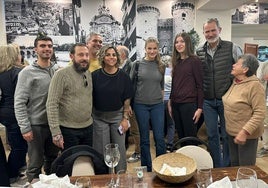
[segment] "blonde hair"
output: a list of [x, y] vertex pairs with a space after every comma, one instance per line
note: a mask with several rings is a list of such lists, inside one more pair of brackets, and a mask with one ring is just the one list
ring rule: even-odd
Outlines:
[[[162, 63], [160, 54], [159, 51], [155, 59], [157, 61], [158, 65], [159, 72], [162, 74], [164, 74], [165, 69], [165, 65]], [[149, 37], [145, 42], [145, 48], [147, 47], [148, 43], [154, 43], [156, 44], [158, 49], [159, 49], [159, 43], [158, 39], [153, 37]]]
[[0, 46], [0, 73], [3, 72], [7, 71], [13, 67], [17, 62], [18, 61], [18, 57], [20, 53], [16, 46], [12, 44], [7, 44], [9, 45], [4, 45]]

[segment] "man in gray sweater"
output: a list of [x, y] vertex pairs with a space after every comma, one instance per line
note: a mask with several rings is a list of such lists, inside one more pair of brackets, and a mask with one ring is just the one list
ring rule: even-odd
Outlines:
[[37, 60], [30, 65], [25, 67], [18, 75], [18, 80], [15, 92], [15, 101], [14, 105], [16, 118], [20, 127], [23, 138], [28, 142], [28, 155], [29, 159], [26, 174], [29, 182], [32, 182], [33, 179], [38, 178], [41, 173], [42, 166], [44, 165], [44, 170], [46, 174], [50, 174], [51, 164], [57, 156], [59, 150], [52, 142], [51, 132], [50, 132], [47, 118], [46, 107], [47, 94], [51, 78], [56, 70], [56, 67], [50, 60], [53, 54], [53, 43], [51, 38], [43, 35], [39, 35], [34, 42], [35, 51], [37, 55]]

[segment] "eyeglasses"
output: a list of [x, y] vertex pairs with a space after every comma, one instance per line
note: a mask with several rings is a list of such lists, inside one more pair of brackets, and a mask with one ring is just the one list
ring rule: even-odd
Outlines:
[[87, 87], [88, 85], [87, 79], [86, 75], [83, 75], [84, 87]]

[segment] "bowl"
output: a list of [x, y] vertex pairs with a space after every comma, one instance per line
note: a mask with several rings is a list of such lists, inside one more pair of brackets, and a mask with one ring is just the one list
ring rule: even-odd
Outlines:
[[[167, 153], [169, 154], [164, 154], [159, 156], [152, 161], [152, 167], [157, 176], [158, 177], [162, 180], [169, 183], [181, 183], [186, 181], [190, 179], [194, 174], [197, 168], [197, 165], [194, 159], [183, 154], [179, 153]], [[183, 168], [181, 167], [186, 167], [186, 174], [184, 175], [169, 175], [161, 173], [160, 172], [161, 169], [164, 163], [172, 167], [178, 167]]]

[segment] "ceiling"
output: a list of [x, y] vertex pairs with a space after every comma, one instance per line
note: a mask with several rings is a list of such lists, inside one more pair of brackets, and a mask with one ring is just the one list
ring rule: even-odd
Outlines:
[[[230, 10], [238, 7], [244, 4], [256, 3], [256, 0], [197, 0], [197, 9], [200, 10]], [[258, 3], [268, 3], [268, 0], [258, 0]]]
[[[257, 40], [268, 40], [268, 24], [232, 24], [232, 37], [244, 37], [244, 38], [248, 37], [252, 38], [252, 37]], [[215, 11], [231, 10], [239, 7], [244, 4], [256, 3], [256, 0], [196, 0], [196, 6], [198, 10], [203, 10], [207, 11], [211, 10]], [[258, 0], [258, 3], [268, 3], [268, 0]]]

